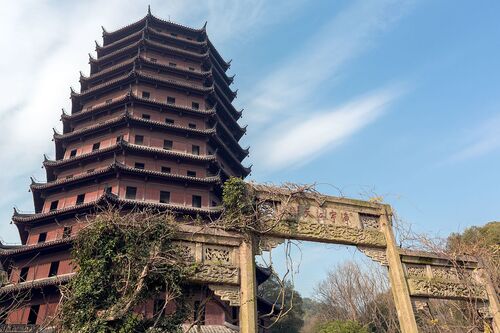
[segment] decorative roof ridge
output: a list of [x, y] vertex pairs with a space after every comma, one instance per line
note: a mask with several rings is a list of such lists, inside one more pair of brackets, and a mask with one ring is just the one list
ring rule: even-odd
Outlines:
[[198, 46], [208, 46], [208, 44], [206, 40], [202, 41], [190, 40], [183, 38], [173, 36], [162, 31], [159, 31], [149, 26], [145, 28], [148, 32], [153, 32], [151, 33], [155, 34], [179, 41], [185, 43]]
[[202, 28], [193, 28], [176, 23], [170, 21], [166, 21], [155, 16], [151, 14], [150, 8], [148, 5], [148, 11], [147, 15], [137, 21], [124, 26], [113, 31], [108, 31], [102, 26], [103, 33], [103, 37], [121, 33], [132, 27], [144, 23], [145, 25], [147, 21], [153, 19], [160, 23], [176, 28], [182, 29], [190, 32], [191, 33], [201, 33], [206, 32], [206, 22]]
[[79, 155], [73, 158], [57, 160], [52, 160], [45, 158], [43, 165], [46, 167], [50, 167], [67, 164], [73, 163], [91, 157], [100, 155], [120, 148], [136, 150], [155, 153], [188, 159], [203, 161], [211, 161], [215, 160], [215, 156], [211, 155], [197, 155], [171, 150], [167, 150], [160, 148], [146, 146], [133, 144], [124, 140], [122, 140], [117, 143], [108, 147], [107, 147]]
[[96, 200], [78, 205], [71, 206], [43, 213], [32, 213], [28, 214], [24, 213], [22, 214], [18, 213], [13, 215], [12, 220], [14, 224], [27, 223], [50, 217], [56, 216], [61, 214], [97, 207], [101, 204], [106, 202], [115, 203], [121, 203], [134, 204], [140, 206], [151, 206], [153, 205], [157, 207], [170, 209], [175, 211], [176, 209], [181, 212], [200, 213], [210, 214], [222, 212], [223, 208], [222, 206], [203, 208], [192, 207], [183, 205], [149, 202], [126, 199], [119, 198], [116, 194], [108, 193], [104, 193], [96, 199]]
[[86, 76], [80, 70], [80, 82], [85, 81], [91, 80], [105, 75], [114, 71], [121, 68], [126, 67], [137, 61], [142, 61], [145, 63], [155, 66], [167, 69], [172, 71], [184, 73], [200, 77], [208, 77], [212, 75], [212, 71], [192, 71], [182, 67], [174, 67], [156, 62], [152, 61], [145, 56], [139, 53], [139, 55], [121, 62], [113, 66], [104, 69], [96, 73]]
[[106, 74], [115, 70], [118, 68], [125, 67], [130, 64], [134, 62], [137, 57], [136, 55], [135, 57], [128, 59], [117, 64], [106, 68], [96, 73], [88, 75], [88, 76], [83, 74], [81, 70], [80, 73], [80, 77], [79, 81], [81, 82], [83, 79], [83, 81], [95, 78], [103, 74]]
[[72, 237], [68, 237], [40, 243], [29, 245], [22, 245], [18, 247], [10, 249], [0, 249], [0, 256], [10, 255], [17, 254], [30, 251], [33, 250], [45, 248], [53, 246], [72, 242], [77, 237], [75, 236], [70, 236]]
[[214, 55], [216, 59], [221, 61], [221, 64], [220, 64], [225, 70], [229, 69], [232, 61], [232, 59], [228, 61], [225, 61], [221, 55], [215, 47], [211, 41], [210, 38], [207, 38], [208, 46], [209, 44], [210, 53]]
[[17, 291], [21, 291], [30, 289], [37, 288], [54, 285], [58, 285], [64, 283], [66, 283], [77, 273], [73, 272], [71, 273], [64, 274], [51, 277], [47, 277], [39, 279], [34, 280], [8, 284], [0, 288], [0, 294], [4, 294]]
[[92, 172], [81, 173], [70, 178], [61, 178], [50, 182], [40, 183], [33, 182], [30, 186], [32, 192], [69, 184], [84, 180], [108, 173], [114, 170], [124, 171], [170, 179], [183, 180], [200, 183], [222, 183], [220, 175], [204, 177], [194, 177], [170, 173], [145, 169], [140, 169], [129, 166], [115, 160], [110, 165], [97, 169]]
[[251, 172], [251, 169], [252, 168], [243, 166], [242, 161], [246, 156], [241, 160], [235, 156], [231, 150], [229, 148], [220, 138], [216, 133], [214, 136], [216, 139], [217, 143], [221, 145], [231, 158], [244, 170], [247, 174]]
[[[215, 82], [215, 79], [213, 85], [213, 86], [221, 92], [221, 94], [226, 101], [226, 102], [232, 106], [232, 102], [235, 97], [236, 97], [237, 93], [237, 91], [235, 92], [230, 89], [228, 90], [231, 91], [232, 97], [232, 99], [231, 100], [223, 90], [220, 85]], [[242, 114], [242, 111], [235, 110], [236, 113], [240, 118]]]
[[231, 132], [224, 123], [225, 122], [219, 121], [217, 121], [216, 125], [221, 125], [225, 132], [227, 132], [229, 137], [229, 140], [233, 142], [233, 144], [237, 145], [240, 150], [248, 155], [249, 151], [249, 148], [243, 149], [240, 144], [239, 142], [240, 141], [236, 139]]
[[165, 107], [188, 112], [207, 115], [215, 115], [216, 111], [215, 106], [207, 110], [194, 109], [190, 107], [174, 104], [170, 104], [150, 99], [143, 98], [134, 93], [129, 91], [121, 96], [112, 99], [112, 102], [92, 107], [91, 109], [77, 112], [70, 115], [62, 115], [62, 120], [68, 120], [79, 117], [93, 114], [95, 111], [104, 110], [112, 106], [115, 106], [128, 100], [134, 100], [146, 103], [154, 104], [158, 106]]
[[133, 92], [132, 91], [131, 96], [132, 98], [140, 101], [147, 102], [159, 105], [185, 111], [193, 112], [210, 115], [216, 113], [216, 109], [215, 106], [210, 109], [206, 110], [193, 109], [193, 108], [185, 106], [183, 106], [175, 104], [170, 104], [154, 100], [155, 99], [149, 99], [143, 98]]
[[98, 45], [96, 41], [96, 52], [103, 51], [101, 50], [107, 49], [114, 46], [124, 42], [130, 39], [132, 39], [142, 34], [143, 32], [146, 28], [145, 27], [140, 30], [124, 37], [125, 38], [120, 39], [106, 45]]
[[[231, 103], [230, 105], [232, 106], [233, 110], [230, 110], [222, 101], [218, 95], [219, 94], [214, 94], [215, 97], [218, 105], [221, 105], [232, 120], [237, 123], [237, 122], [242, 115], [242, 111], [239, 112], [234, 109], [234, 105], [233, 107]], [[242, 130], [241, 125], [240, 127], [238, 123], [238, 127]], [[235, 115], [232, 113], [236, 113], [236, 115]]]
[[145, 38], [146, 37], [142, 37], [139, 40], [125, 47], [119, 49], [97, 58], [93, 57], [89, 52], [89, 63], [97, 63], [110, 58], [118, 54], [120, 54], [130, 50], [131, 49], [136, 49], [138, 46], [143, 45], [156, 46], [160, 48], [168, 50], [182, 54], [186, 56], [190, 56], [201, 59], [207, 58], [209, 55], [208, 51], [204, 53], [198, 53], [185, 50], [181, 49], [177, 47], [167, 45], [150, 40]]
[[191, 89], [196, 90], [202, 93], [212, 93], [214, 90], [214, 85], [207, 87], [199, 85], [185, 83], [181, 81], [172, 79], [166, 79], [159, 76], [143, 73], [139, 70], [134, 68], [127, 74], [125, 74], [101, 84], [97, 85], [79, 93], [75, 92], [74, 89], [71, 89], [71, 97], [82, 97], [99, 90], [113, 85], [121, 81], [123, 81], [133, 77], [155, 80], [162, 83], [174, 85], [178, 87]]

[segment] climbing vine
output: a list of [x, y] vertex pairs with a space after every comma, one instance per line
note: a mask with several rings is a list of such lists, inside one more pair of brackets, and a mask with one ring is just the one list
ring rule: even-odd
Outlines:
[[[109, 332], [151, 332], [157, 331], [175, 332], [186, 319], [188, 312], [187, 305], [182, 298], [186, 280], [196, 269], [195, 264], [188, 260], [173, 240], [177, 230], [175, 219], [172, 215], [155, 213], [150, 211], [124, 213], [117, 210], [108, 210], [91, 217], [84, 229], [79, 232], [73, 248], [73, 263], [78, 267], [76, 275], [62, 291], [63, 297], [58, 326], [60, 332], [104, 333]], [[161, 305], [155, 309], [152, 317], [145, 315], [144, 307], [149, 300]], [[175, 303], [175, 310], [170, 314], [165, 311], [167, 304]]]

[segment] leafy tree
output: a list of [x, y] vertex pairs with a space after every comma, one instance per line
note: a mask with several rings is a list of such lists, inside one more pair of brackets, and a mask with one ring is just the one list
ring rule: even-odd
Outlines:
[[490, 222], [483, 226], [473, 226], [468, 228], [462, 233], [453, 233], [448, 237], [447, 244], [448, 249], [455, 252], [473, 252], [479, 247], [485, 248], [490, 247], [496, 247], [500, 246], [500, 222]]
[[298, 292], [294, 290], [293, 285], [289, 280], [285, 280], [281, 285], [277, 278], [273, 275], [259, 287], [259, 295], [281, 307], [284, 316], [271, 326], [269, 330], [270, 333], [299, 333], [304, 323], [303, 316], [304, 318], [303, 302], [302, 298]]

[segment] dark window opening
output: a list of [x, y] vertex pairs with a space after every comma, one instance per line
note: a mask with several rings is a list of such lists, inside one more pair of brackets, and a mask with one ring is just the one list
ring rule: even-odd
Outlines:
[[112, 192], [112, 186], [108, 185], [107, 184], [104, 188], [104, 193], [111, 194]]
[[169, 61], [169, 66], [171, 67], [175, 67], [178, 65], [176, 63], [170, 62]]
[[43, 232], [39, 234], [38, 239], [38, 243], [42, 243], [46, 241], [47, 233], [48, 232]]
[[151, 98], [150, 97], [150, 92], [144, 91], [142, 93], [142, 98], [147, 99]]
[[157, 62], [157, 59], [155, 58], [150, 58], [150, 61], [153, 62]]
[[118, 143], [122, 141], [124, 137], [122, 136], [124, 135], [120, 135], [116, 137], [116, 143]]
[[50, 207], [50, 211], [54, 211], [57, 210], [58, 204], [58, 200], [55, 200], [51, 202]]
[[98, 143], [94, 143], [92, 147], [92, 151], [95, 151], [99, 149], [100, 147], [100, 142], [96, 142]]
[[143, 163], [137, 162], [134, 164], [134, 168], [139, 169], [143, 169], [145, 168], [145, 164]]
[[160, 191], [160, 200], [159, 198], [160, 203], [169, 203], [170, 201], [170, 192], [166, 191]]
[[20, 272], [19, 282], [25, 282], [27, 279], [29, 268], [30, 267], [23, 267]]
[[169, 118], [166, 118], [165, 121], [165, 123], [170, 124], [174, 124], [174, 120]]
[[192, 154], [196, 155], [200, 155], [200, 147], [197, 145], [192, 145]]
[[69, 175], [64, 178], [69, 179], [73, 178], [73, 175]]
[[177, 37], [178, 35], [175, 33], [171, 33], [170, 32], [171, 36]]
[[189, 67], [190, 72], [191, 71], [195, 71], [195, 68], [193, 67]]
[[76, 201], [76, 205], [80, 205], [84, 203], [85, 198], [85, 194], [79, 194], [77, 197]]
[[59, 261], [55, 261], [50, 264], [49, 275], [49, 277], [52, 277], [57, 275], [59, 267]]
[[40, 305], [32, 305], [30, 308], [27, 324], [30, 325], [35, 325], [37, 321], [39, 310]]
[[171, 168], [169, 167], [162, 166], [161, 168], [161, 172], [164, 173], [171, 173]]
[[95, 171], [95, 169], [91, 168], [93, 169], [89, 169], [88, 168], [87, 173], [91, 173]]
[[187, 176], [192, 177], [196, 177], [196, 171], [194, 171], [188, 170], [187, 172]]
[[194, 129], [197, 127], [196, 124], [192, 123], [190, 123], [188, 124], [189, 128]]
[[167, 104], [175, 104], [175, 98], [173, 97], [167, 97]]
[[136, 197], [137, 188], [135, 187], [131, 187], [127, 186], [126, 189], [126, 196], [125, 194], [126, 199], [135, 199]]
[[74, 150], [71, 150], [70, 154], [70, 158], [71, 158], [75, 157], [77, 153], [77, 149], [72, 149]]
[[144, 119], [148, 120], [152, 117], [148, 114], [142, 114], [142, 119]]
[[173, 146], [173, 141], [169, 140], [164, 140], [163, 149], [168, 150], [172, 150]]
[[144, 140], [144, 136], [142, 135], [135, 135], [135, 144], [140, 145], [142, 145]]
[[65, 226], [63, 230], [63, 238], [67, 238], [71, 237], [72, 230], [72, 226]]
[[200, 109], [199, 108], [199, 103], [193, 102], [192, 103], [192, 108], [196, 110]]
[[197, 195], [193, 195], [192, 198], [192, 206], [195, 207], [201, 208], [201, 204], [202, 200], [201, 196]]
[[212, 200], [211, 205], [212, 203], [212, 207], [216, 207], [217, 206], [217, 202]]

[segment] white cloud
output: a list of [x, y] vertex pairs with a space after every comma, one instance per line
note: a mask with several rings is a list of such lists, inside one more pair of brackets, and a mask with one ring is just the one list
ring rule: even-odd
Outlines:
[[299, 52], [295, 53], [291, 58], [257, 85], [255, 91], [248, 95], [253, 97], [246, 103], [246, 108], [252, 110], [246, 115], [253, 129], [270, 122], [274, 116], [292, 113], [297, 110], [296, 105], [303, 106], [325, 81], [338, 75], [343, 66], [356, 57], [373, 44], [374, 39], [380, 31], [388, 28], [402, 16], [411, 7], [412, 1], [383, 0], [381, 1], [359, 1], [351, 2], [349, 6], [340, 12], [301, 47]]
[[300, 117], [285, 122], [276, 127], [270, 128], [256, 147], [257, 157], [262, 167], [269, 169], [278, 169], [293, 164], [300, 164], [307, 163], [318, 154], [341, 144], [349, 137], [362, 129], [380, 117], [387, 108], [402, 92], [402, 87], [392, 87], [359, 97], [339, 107], [327, 110], [311, 115], [306, 118]]
[[463, 147], [449, 157], [447, 161], [448, 163], [457, 162], [480, 157], [492, 152], [500, 149], [500, 114], [498, 114], [489, 119], [474, 129], [466, 136], [467, 142]]

